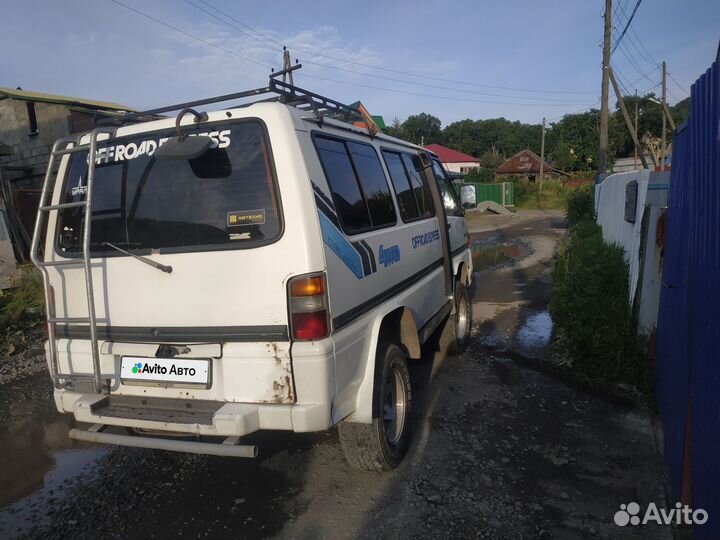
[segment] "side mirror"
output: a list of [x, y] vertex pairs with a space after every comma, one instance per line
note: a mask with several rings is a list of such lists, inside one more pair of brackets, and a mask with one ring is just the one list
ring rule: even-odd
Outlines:
[[460, 195], [462, 207], [465, 209], [472, 209], [477, 207], [476, 187], [473, 185], [462, 185], [460, 188]]
[[194, 136], [182, 135], [184, 136], [172, 137], [170, 138], [157, 148], [153, 155], [157, 160], [188, 160], [197, 158], [203, 155], [210, 147], [213, 143], [213, 139], [208, 136]]

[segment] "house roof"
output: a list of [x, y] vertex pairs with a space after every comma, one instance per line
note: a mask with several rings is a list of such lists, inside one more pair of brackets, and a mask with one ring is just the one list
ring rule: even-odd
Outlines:
[[[539, 173], [541, 160], [539, 156], [530, 150], [526, 149], [517, 153], [500, 165], [495, 172], [497, 174], [516, 174]], [[555, 171], [545, 160], [544, 169], [546, 172]]]
[[482, 160], [469, 155], [446, 147], [438, 144], [430, 144], [425, 146], [426, 149], [436, 154], [441, 162], [446, 163], [456, 163], [467, 162], [480, 163]]
[[0, 87], [0, 100], [9, 98], [26, 101], [52, 103], [84, 107], [94, 109], [133, 111], [131, 108], [116, 103], [93, 100], [57, 95], [29, 91], [4, 87]]

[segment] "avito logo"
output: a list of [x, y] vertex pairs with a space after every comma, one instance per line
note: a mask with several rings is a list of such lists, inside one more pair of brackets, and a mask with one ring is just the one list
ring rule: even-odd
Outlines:
[[132, 370], [132, 374], [152, 374], [188, 376], [195, 376], [197, 370], [193, 367], [180, 367], [173, 364], [169, 367], [161, 365], [156, 363], [152, 364], [139, 362], [133, 365]]
[[395, 245], [385, 248], [384, 248], [382, 244], [379, 247], [379, 262], [385, 267], [386, 267], [400, 261], [401, 256], [399, 246]]

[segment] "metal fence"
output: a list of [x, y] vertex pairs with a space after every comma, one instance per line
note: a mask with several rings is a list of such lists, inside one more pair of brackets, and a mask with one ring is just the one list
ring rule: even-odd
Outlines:
[[464, 182], [460, 185], [466, 184], [475, 186], [476, 190], [476, 202], [479, 204], [486, 201], [492, 201], [503, 206], [514, 206], [514, 185], [512, 182], [492, 183]]
[[720, 355], [717, 350], [720, 336], [720, 62], [716, 61], [692, 86], [692, 113], [687, 123], [679, 129], [674, 141], [671, 181], [658, 327], [656, 392], [664, 433], [665, 457], [671, 478], [674, 501], [682, 501], [707, 511], [709, 516], [707, 524], [694, 527], [694, 539], [699, 540], [720, 539]]

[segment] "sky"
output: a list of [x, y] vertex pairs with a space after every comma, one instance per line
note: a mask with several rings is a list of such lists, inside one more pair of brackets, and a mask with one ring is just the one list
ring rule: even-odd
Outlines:
[[[529, 123], [557, 120], [564, 114], [599, 107], [603, 0], [406, 1], [284, 0], [64, 0], [3, 0], [0, 24], [0, 85], [120, 103], [139, 110], [264, 86], [271, 67], [282, 66], [282, 44], [304, 65], [295, 75], [295, 84], [346, 103], [361, 100], [372, 114], [382, 115], [388, 123], [422, 111], [439, 117], [444, 126], [458, 120], [502, 117]], [[630, 28], [613, 56], [612, 64], [627, 93], [659, 92], [661, 73], [658, 63], [665, 59], [669, 71], [668, 100], [672, 104], [688, 96], [690, 86], [714, 61], [720, 37], [720, 3], [716, 0], [642, 0]], [[638, 0], [614, 0], [614, 38], [619, 35]]]

